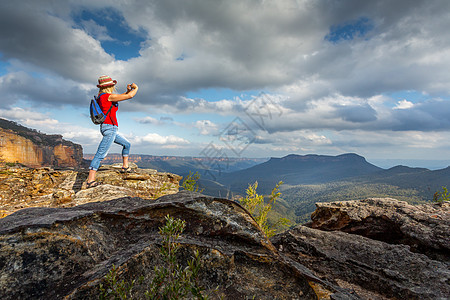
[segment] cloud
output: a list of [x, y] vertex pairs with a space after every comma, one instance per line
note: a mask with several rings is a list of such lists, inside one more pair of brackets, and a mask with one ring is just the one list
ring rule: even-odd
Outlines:
[[392, 118], [393, 120], [391, 129], [398, 131], [406, 131], [410, 130], [427, 132], [432, 131], [446, 131], [450, 130], [450, 120], [448, 117], [450, 113], [450, 102], [437, 99], [431, 99], [429, 100], [404, 109], [396, 109], [392, 111]]
[[[214, 135], [221, 126], [213, 115], [240, 117], [258, 137], [255, 149], [270, 145], [277, 149], [338, 149], [347, 142], [356, 148], [365, 143], [370, 146], [375, 137], [387, 138], [390, 132], [404, 142], [407, 132], [443, 133], [449, 129], [450, 37], [449, 1], [401, 0], [358, 1], [295, 0], [263, 1], [258, 0], [222, 2], [212, 1], [150, 1], [144, 0], [116, 1], [79, 1], [23, 0], [20, 5], [4, 0], [0, 5], [0, 80], [0, 110], [13, 115], [13, 108], [24, 103], [30, 108], [27, 112], [86, 106], [95, 92], [98, 75], [108, 74], [119, 81], [118, 89], [123, 92], [126, 83], [137, 82], [140, 89], [132, 105], [124, 105], [120, 111], [149, 112], [170, 117], [178, 114], [199, 116], [197, 120], [182, 124], [166, 119], [149, 117], [134, 120], [140, 124], [183, 126], [195, 126], [203, 135]], [[208, 89], [224, 89], [238, 92], [265, 91], [252, 99], [233, 98], [216, 101], [206, 97], [191, 99], [189, 94]], [[139, 35], [138, 53], [117, 61], [113, 47], [130, 45], [128, 39], [119, 41], [114, 33], [120, 28]], [[148, 135], [136, 137], [136, 143], [154, 145], [187, 145], [187, 138], [166, 132], [166, 136]], [[430, 96], [415, 101], [392, 99], [388, 95], [403, 91], [413, 91]], [[115, 12], [104, 17], [118, 16], [116, 28], [98, 19], [99, 13], [106, 10]], [[57, 117], [53, 115], [43, 114], [28, 121], [43, 127]], [[78, 138], [87, 142], [90, 131]], [[107, 52], [105, 42], [114, 42]], [[421, 140], [421, 134], [408, 136]], [[66, 131], [75, 137], [74, 131]]]
[[84, 20], [80, 23], [83, 28], [87, 33], [95, 38], [100, 41], [114, 41], [114, 39], [108, 34], [108, 30], [107, 27], [99, 25], [94, 21], [92, 20]]
[[0, 47], [3, 60], [15, 59], [32, 68], [37, 68], [45, 73], [50, 72], [68, 79], [84, 83], [93, 80], [93, 75], [103, 71], [105, 66], [113, 62], [112, 57], [105, 52], [99, 42], [80, 29], [73, 28], [67, 20], [57, 17], [55, 10], [57, 5], [33, 1], [25, 1], [19, 5], [4, 0], [0, 6]]
[[393, 108], [396, 109], [409, 109], [413, 107], [415, 105], [412, 102], [408, 101], [405, 99], [402, 100], [397, 102], [397, 105]]
[[217, 135], [219, 132], [219, 126], [216, 124], [208, 120], [199, 120], [195, 122], [193, 126], [199, 130], [201, 135]]
[[161, 117], [159, 120], [149, 116], [147, 116], [143, 118], [134, 118], [135, 121], [141, 124], [148, 124], [162, 126], [167, 124], [167, 122], [173, 122], [173, 119], [169, 117]]
[[336, 105], [336, 114], [341, 118], [346, 121], [357, 123], [363, 123], [377, 120], [376, 111], [368, 104], [363, 105]]
[[10, 109], [0, 109], [0, 117], [15, 121], [23, 126], [27, 126], [33, 128], [50, 128], [59, 125], [59, 123], [57, 120], [50, 118], [48, 114], [45, 114], [31, 110], [18, 107], [14, 107]]
[[180, 137], [179, 137], [172, 135], [166, 136], [162, 136], [156, 133], [150, 133], [144, 136], [139, 136], [131, 137], [131, 142], [138, 145], [145, 144], [167, 145], [180, 145], [189, 144], [189, 141], [186, 140]]
[[19, 101], [27, 101], [29, 105], [37, 107], [70, 105], [79, 106], [81, 103], [87, 106], [94, 93], [89, 95], [89, 91], [85, 86], [61, 77], [50, 76], [42, 78], [33, 76], [23, 71], [12, 72], [0, 77], [0, 92], [3, 98], [9, 101], [0, 101], [0, 107], [7, 108]]
[[[14, 59], [78, 82], [94, 84], [97, 76], [104, 73], [114, 75], [122, 85], [131, 79], [142, 84], [140, 94], [152, 95], [152, 97], [138, 97], [135, 101], [146, 105], [185, 104], [180, 97], [189, 91], [211, 88], [225, 88], [237, 90], [280, 89], [290, 86], [302, 86], [316, 82], [321, 84], [320, 93], [327, 94], [338, 92], [344, 95], [368, 97], [390, 90], [428, 90], [435, 93], [447, 92], [450, 40], [447, 30], [450, 21], [444, 15], [450, 5], [447, 1], [414, 1], [414, 5], [407, 1], [397, 1], [395, 5], [388, 1], [367, 2], [349, 1], [334, 3], [332, 14], [326, 1], [283, 1], [271, 2], [249, 1], [220, 5], [216, 2], [192, 1], [187, 2], [134, 0], [127, 2], [71, 2], [70, 6], [49, 2], [45, 4], [25, 0], [28, 9], [7, 3], [2, 4], [0, 48], [4, 59]], [[100, 11], [111, 4], [127, 26], [146, 35], [138, 57], [125, 61], [117, 61], [103, 49], [100, 42], [111, 39], [107, 29], [91, 19], [82, 21], [82, 30], [71, 24], [73, 16], [80, 10]], [[325, 37], [337, 32], [341, 29], [339, 37], [348, 34], [340, 43], [332, 43]], [[344, 28], [352, 25], [353, 31]]]

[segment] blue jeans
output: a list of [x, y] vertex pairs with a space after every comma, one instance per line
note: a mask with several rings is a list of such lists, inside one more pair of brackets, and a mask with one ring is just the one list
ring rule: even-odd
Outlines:
[[125, 157], [129, 155], [131, 145], [129, 141], [118, 132], [118, 127], [114, 125], [106, 124], [100, 124], [100, 131], [103, 137], [99, 145], [96, 153], [90, 165], [89, 169], [94, 170], [98, 170], [100, 166], [101, 161], [106, 157], [111, 146], [113, 142], [123, 146], [122, 152], [122, 156]]

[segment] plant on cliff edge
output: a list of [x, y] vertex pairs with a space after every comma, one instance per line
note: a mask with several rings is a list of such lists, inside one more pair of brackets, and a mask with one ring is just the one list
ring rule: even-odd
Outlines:
[[182, 187], [184, 190], [197, 192], [203, 192], [203, 188], [199, 191], [198, 181], [200, 178], [200, 176], [197, 171], [194, 175], [190, 170], [189, 173], [184, 179], [182, 183]]
[[441, 192], [438, 191], [434, 193], [433, 200], [434, 198], [434, 202], [437, 202], [450, 201], [450, 194], [447, 189], [446, 187], [442, 187], [443, 191]]
[[[194, 299], [208, 299], [208, 297], [202, 295], [203, 288], [198, 283], [198, 276], [201, 264], [200, 261], [199, 252], [195, 250], [195, 257], [189, 261], [187, 267], [183, 268], [177, 262], [176, 254], [180, 248], [180, 244], [176, 242], [184, 230], [186, 222], [179, 219], [174, 219], [168, 215], [165, 218], [166, 221], [164, 226], [159, 228], [159, 233], [163, 238], [162, 245], [160, 253], [165, 264], [163, 267], [155, 267], [155, 275], [148, 289], [145, 293], [146, 299], [181, 299], [187, 297]], [[113, 300], [133, 299], [133, 291], [135, 280], [130, 283], [118, 280], [118, 268], [114, 266], [105, 277], [105, 285], [100, 284], [100, 299], [115, 299]], [[140, 276], [140, 284], [143, 280], [143, 276]]]
[[272, 191], [269, 197], [269, 201], [266, 204], [264, 200], [264, 195], [259, 195], [256, 191], [259, 182], [255, 181], [253, 185], [250, 184], [246, 191], [247, 196], [238, 200], [250, 213], [255, 219], [258, 224], [267, 236], [270, 237], [274, 235], [276, 231], [276, 228], [280, 226], [285, 227], [290, 223], [290, 220], [286, 218], [280, 218], [276, 223], [272, 225], [268, 224], [268, 214], [272, 209], [277, 199], [281, 194], [279, 191], [279, 187], [284, 183], [281, 180]]
[[204, 289], [198, 285], [197, 279], [200, 268], [200, 263], [199, 252], [195, 250], [195, 258], [189, 261], [187, 267], [183, 269], [177, 262], [176, 254], [180, 248], [180, 244], [176, 243], [185, 227], [185, 221], [178, 219], [174, 219], [167, 214], [165, 226], [161, 227], [159, 232], [163, 239], [163, 244], [160, 250], [161, 257], [165, 263], [165, 267], [155, 267], [155, 276], [150, 286], [150, 290], [146, 292], [146, 296], [150, 299], [178, 299], [186, 297], [189, 293], [193, 297], [199, 299], [207, 299], [201, 293]]

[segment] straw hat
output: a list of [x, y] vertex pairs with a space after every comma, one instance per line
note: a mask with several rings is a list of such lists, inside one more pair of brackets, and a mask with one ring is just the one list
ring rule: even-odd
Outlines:
[[117, 84], [117, 82], [116, 80], [112, 80], [110, 76], [104, 75], [103, 75], [98, 78], [98, 83], [100, 83], [96, 86], [99, 88], [103, 88], [113, 86]]

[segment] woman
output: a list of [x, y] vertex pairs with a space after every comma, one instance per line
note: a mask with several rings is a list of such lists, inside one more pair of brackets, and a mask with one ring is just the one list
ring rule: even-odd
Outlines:
[[98, 78], [98, 83], [97, 87], [99, 87], [98, 102], [103, 112], [106, 114], [110, 108], [112, 105], [112, 107], [105, 120], [100, 126], [100, 130], [103, 137], [99, 145], [96, 153], [90, 165], [89, 169], [90, 169], [87, 181], [87, 188], [98, 186], [100, 184], [95, 181], [96, 172], [100, 166], [101, 161], [105, 158], [113, 142], [123, 146], [122, 153], [123, 163], [122, 172], [128, 172], [132, 170], [128, 165], [128, 157], [131, 145], [127, 139], [118, 133], [118, 124], [116, 116], [118, 108], [118, 102], [130, 99], [134, 97], [138, 90], [138, 86], [134, 83], [127, 85], [127, 91], [122, 94], [115, 94], [115, 86], [118, 82], [116, 80], [112, 80], [111, 77], [105, 75]]

